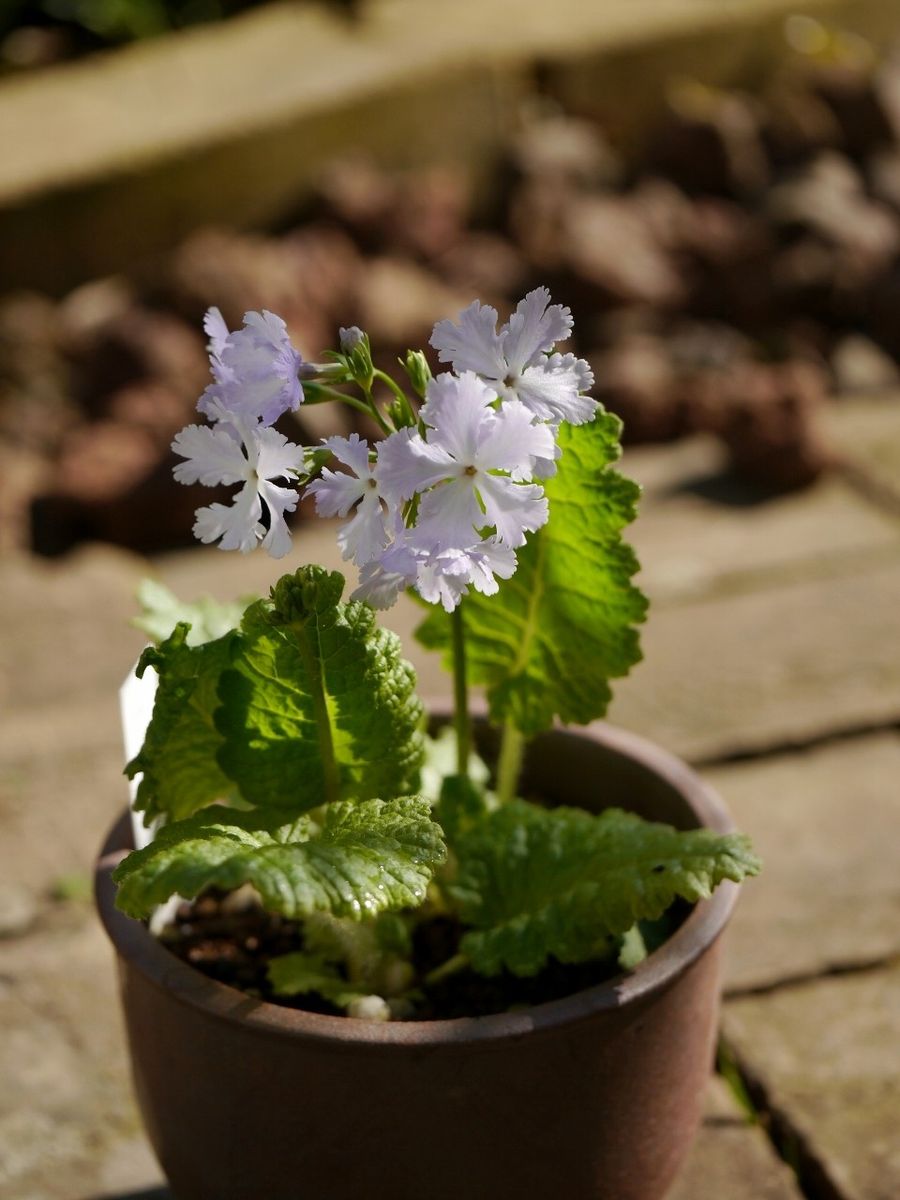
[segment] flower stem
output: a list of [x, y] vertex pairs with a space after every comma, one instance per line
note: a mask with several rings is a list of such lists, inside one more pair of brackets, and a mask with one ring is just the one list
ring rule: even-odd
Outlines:
[[366, 397], [368, 414], [373, 416], [384, 434], [389, 435], [392, 431], [389, 425], [382, 414], [373, 396], [371, 386], [365, 387], [360, 383]]
[[451, 616], [453, 657], [454, 697], [454, 723], [457, 747], [457, 773], [460, 777], [468, 778], [468, 773], [471, 739], [471, 733], [468, 709], [467, 669], [466, 665], [465, 634], [461, 602], [454, 610]]
[[389, 375], [380, 369], [376, 369], [372, 378], [377, 379], [390, 389], [393, 394], [403, 407], [411, 424], [415, 426], [417, 419], [408, 396], [398, 383]]
[[307, 383], [304, 388], [306, 395], [305, 404], [317, 404], [334, 400], [342, 402], [371, 416], [371, 409], [370, 405], [354, 397], [327, 385], [319, 383]]
[[424, 978], [423, 982], [427, 986], [437, 983], [444, 979], [465, 969], [469, 966], [469, 961], [466, 955], [458, 953], [428, 973]]
[[522, 766], [525, 743], [523, 735], [508, 719], [503, 725], [500, 750], [497, 769], [497, 796], [500, 803], [506, 803], [515, 798]]

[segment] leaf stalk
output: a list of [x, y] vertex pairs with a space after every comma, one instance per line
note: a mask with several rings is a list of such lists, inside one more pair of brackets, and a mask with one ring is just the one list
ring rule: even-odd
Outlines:
[[457, 750], [457, 775], [468, 780], [469, 761], [471, 750], [471, 728], [468, 707], [467, 670], [465, 640], [465, 630], [462, 611], [462, 602], [454, 610], [451, 616], [453, 655], [454, 705], [454, 722]]
[[521, 773], [525, 744], [524, 736], [509, 719], [503, 724], [497, 770], [497, 778], [496, 795], [501, 804], [507, 803], [515, 798]]

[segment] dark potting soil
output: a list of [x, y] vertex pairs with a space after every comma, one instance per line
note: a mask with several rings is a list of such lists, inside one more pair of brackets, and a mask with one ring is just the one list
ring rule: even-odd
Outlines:
[[[266, 975], [270, 958], [303, 949], [302, 924], [264, 911], [256, 904], [236, 905], [229, 895], [207, 893], [192, 904], [181, 904], [172, 923], [160, 936], [160, 942], [178, 957], [208, 977], [275, 1004], [328, 1015], [343, 1015], [342, 1011], [314, 993], [283, 997], [274, 993]], [[488, 1015], [549, 1002], [596, 985], [621, 973], [615, 957], [572, 966], [552, 959], [539, 975], [522, 979], [507, 972], [488, 979], [466, 969], [426, 986], [422, 981], [429, 972], [456, 955], [463, 930], [458, 923], [444, 916], [422, 921], [413, 935], [413, 960], [417, 973], [417, 998], [409, 1019], [431, 1020]], [[676, 904], [665, 919], [665, 935], [671, 934], [691, 910], [689, 905]]]

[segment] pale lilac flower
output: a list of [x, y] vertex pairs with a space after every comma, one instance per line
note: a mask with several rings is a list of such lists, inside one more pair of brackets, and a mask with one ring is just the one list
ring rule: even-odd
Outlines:
[[323, 439], [324, 444], [341, 463], [350, 468], [351, 474], [323, 468], [321, 476], [308, 485], [305, 495], [314, 495], [317, 513], [324, 517], [347, 517], [353, 507], [357, 506], [352, 520], [339, 531], [338, 540], [344, 560], [351, 559], [360, 567], [378, 557], [388, 542], [386, 514], [369, 459], [369, 444], [353, 432], [349, 438], [336, 436]]
[[415, 555], [402, 535], [386, 548], [381, 555], [365, 564], [359, 572], [359, 585], [351, 595], [351, 599], [365, 601], [373, 608], [383, 610], [391, 608], [402, 592], [415, 583], [418, 571], [418, 563]]
[[426, 541], [433, 550], [465, 549], [477, 542], [482, 529], [494, 527], [498, 543], [514, 548], [524, 544], [526, 532], [536, 530], [546, 522], [549, 509], [541, 488], [530, 482], [537, 459], [551, 459], [555, 450], [552, 431], [545, 425], [534, 424], [531, 415], [518, 401], [508, 401], [497, 412], [492, 391], [471, 370], [458, 377], [446, 372], [430, 382], [420, 418], [427, 428], [425, 439], [416, 430], [404, 429], [380, 442], [375, 477], [382, 495], [394, 507], [420, 493], [417, 528], [420, 545]]
[[218, 308], [210, 308], [204, 320], [204, 328], [210, 339], [208, 347], [214, 382], [207, 387], [196, 407], [213, 421], [236, 417], [260, 421], [265, 426], [272, 425], [284, 412], [296, 410], [304, 397], [299, 377], [303, 357], [292, 347], [284, 320], [267, 310], [245, 313], [243, 328], [230, 333]]
[[[197, 510], [193, 533], [204, 543], [220, 541], [220, 549], [248, 552], [261, 543], [274, 558], [283, 557], [291, 547], [290, 534], [283, 515], [295, 509], [299, 497], [294, 489], [279, 486], [272, 482], [302, 469], [304, 451], [273, 429], [237, 419], [214, 427], [191, 425], [176, 435], [171, 448], [185, 460], [174, 467], [174, 478], [184, 484], [200, 482], [207, 485], [243, 483], [231, 506], [215, 503]], [[267, 531], [262, 521], [264, 504], [270, 525]]]
[[471, 587], [486, 595], [493, 595], [500, 589], [496, 578], [509, 579], [515, 571], [517, 564], [515, 551], [497, 542], [496, 538], [480, 539], [465, 549], [435, 550], [426, 545], [417, 545], [418, 528], [405, 531], [375, 560], [367, 564], [360, 573], [360, 582], [352, 598], [367, 601], [373, 608], [388, 609], [395, 603], [401, 591], [413, 586], [428, 603], [441, 603], [446, 612], [452, 612]]
[[428, 555], [419, 565], [415, 587], [424, 600], [431, 603], [440, 603], [447, 612], [452, 612], [467, 593], [470, 585], [486, 596], [495, 594], [500, 589], [496, 577], [507, 580], [514, 574], [517, 564], [515, 552], [491, 537], [463, 550], [449, 550]]
[[[550, 292], [543, 286], [532, 291], [521, 301], [507, 323], [497, 330], [498, 314], [494, 308], [475, 302], [461, 313], [457, 324], [450, 320], [440, 320], [434, 327], [430, 343], [438, 351], [440, 362], [450, 363], [456, 372], [475, 371], [503, 400], [519, 400], [539, 421], [583, 423], [594, 419], [598, 404], [585, 394], [593, 384], [593, 375], [587, 362], [570, 354], [551, 353], [556, 342], [570, 336], [573, 323], [570, 310], [560, 305], [550, 305]], [[543, 463], [542, 474], [553, 474], [552, 458]]]

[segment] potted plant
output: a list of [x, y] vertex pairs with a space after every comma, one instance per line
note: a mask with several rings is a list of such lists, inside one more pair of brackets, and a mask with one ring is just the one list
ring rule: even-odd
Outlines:
[[[118, 955], [136, 1086], [151, 1139], [179, 1200], [400, 1198], [659, 1200], [693, 1135], [712, 1055], [718, 998], [717, 943], [741, 880], [759, 865], [715, 798], [685, 765], [640, 739], [595, 723], [610, 701], [609, 681], [636, 663], [645, 602], [631, 580], [638, 564], [620, 534], [634, 514], [637, 488], [616, 471], [620, 424], [587, 395], [593, 381], [587, 362], [553, 348], [571, 332], [571, 314], [536, 288], [498, 331], [496, 311], [478, 303], [435, 327], [431, 342], [450, 369], [432, 377], [422, 352], [406, 357], [404, 384], [374, 367], [367, 336], [350, 328], [324, 363], [304, 364], [275, 315], [252, 313], [231, 333], [215, 309], [207, 317], [213, 380], [197, 405], [210, 424], [190, 426], [175, 438], [178, 480], [242, 485], [233, 502], [199, 509], [194, 533], [205, 543], [284, 556], [292, 543], [284, 514], [296, 507], [298, 482], [323, 516], [341, 516], [340, 549], [359, 569], [359, 586], [348, 600], [341, 574], [303, 566], [218, 630], [196, 609], [142, 656], [139, 670], [159, 676], [155, 705], [143, 745], [126, 770], [140, 780], [134, 806], [156, 830], [148, 845], [133, 851], [126, 818], [112, 832], [98, 864], [98, 906]], [[441, 653], [453, 673], [453, 712], [426, 715], [396, 637], [377, 626], [376, 613], [409, 587], [429, 610], [416, 636]], [[364, 410], [385, 435], [372, 448], [356, 434], [298, 448], [272, 426], [288, 410], [329, 399]], [[487, 713], [473, 720], [469, 685], [484, 688]]]

